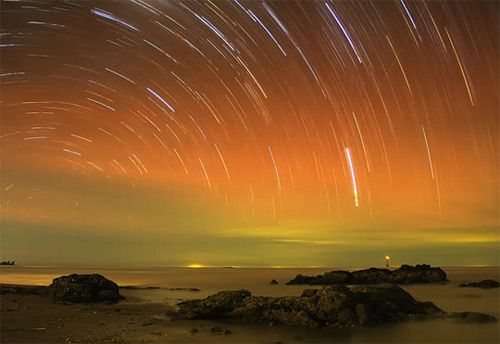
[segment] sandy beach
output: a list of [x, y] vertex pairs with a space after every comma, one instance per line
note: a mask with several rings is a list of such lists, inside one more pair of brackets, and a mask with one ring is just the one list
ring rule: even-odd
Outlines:
[[[298, 295], [311, 286], [291, 286], [283, 284], [297, 273], [320, 273], [331, 269], [113, 269], [26, 267], [2, 267], [1, 284], [48, 285], [52, 278], [71, 272], [85, 273], [94, 272], [100, 273], [122, 285], [134, 286], [139, 289], [121, 288], [120, 293], [127, 298], [113, 305], [93, 304], [85, 305], [81, 304], [67, 305], [54, 304], [50, 298], [37, 295], [7, 294], [1, 295], [1, 342], [6, 343], [164, 343], [305, 343], [313, 342], [338, 343], [495, 343], [499, 341], [499, 324], [459, 324], [449, 320], [436, 320], [337, 330], [322, 330], [252, 324], [235, 321], [184, 320], [172, 321], [167, 314], [181, 300], [202, 298], [221, 290], [246, 288], [256, 295], [280, 296], [285, 295]], [[486, 278], [498, 279], [498, 267], [484, 267], [466, 268], [445, 268], [450, 282], [445, 285], [417, 285], [403, 286], [418, 300], [431, 301], [447, 311], [476, 311], [499, 317], [499, 294], [497, 289], [458, 288], [458, 283]], [[275, 277], [279, 285], [270, 285], [269, 281]], [[200, 288], [195, 292], [189, 288]], [[146, 287], [158, 287], [153, 290]]]

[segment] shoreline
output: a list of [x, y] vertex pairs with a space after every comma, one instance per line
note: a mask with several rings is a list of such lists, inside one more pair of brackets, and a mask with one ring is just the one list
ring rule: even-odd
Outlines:
[[[2, 294], [0, 306], [2, 315], [1, 320], [1, 335], [3, 343], [39, 343], [43, 342], [102, 343], [121, 343], [125, 344], [141, 342], [154, 343], [172, 342], [177, 343], [308, 343], [312, 342], [329, 343], [333, 341], [342, 343], [353, 342], [390, 342], [396, 332], [396, 338], [402, 339], [402, 333], [407, 333], [421, 336], [423, 342], [433, 343], [454, 342], [433, 334], [429, 336], [425, 329], [437, 326], [444, 328], [463, 329], [469, 331], [469, 337], [465, 336], [462, 342], [472, 343], [476, 342], [474, 335], [478, 329], [493, 342], [498, 340], [498, 323], [490, 324], [459, 324], [443, 319], [415, 321], [404, 323], [394, 323], [371, 327], [336, 329], [314, 329], [289, 326], [247, 323], [234, 320], [181, 320], [171, 321], [167, 313], [173, 312], [176, 299], [169, 302], [146, 302], [139, 297], [134, 296], [137, 290], [125, 289], [127, 299], [111, 305], [99, 304], [54, 304], [49, 297], [30, 294]], [[39, 290], [38, 286], [17, 285], [23, 288]]]
[[[218, 291], [244, 288], [251, 290], [253, 295], [272, 296], [299, 296], [304, 289], [313, 289], [322, 287], [305, 285], [292, 286], [283, 284], [294, 277], [295, 273], [303, 271], [311, 273], [311, 270], [275, 269], [261, 269], [254, 271], [243, 269], [187, 269], [171, 271], [167, 269], [161, 273], [133, 271], [130, 275], [103, 270], [96, 271], [126, 287], [131, 284], [134, 288], [120, 288], [120, 293], [127, 298], [113, 305], [93, 304], [82, 304], [68, 305], [54, 304], [50, 298], [38, 295], [22, 294], [0, 294], [0, 323], [2, 343], [40, 343], [44, 342], [103, 343], [163, 343], [167, 342], [182, 343], [322, 343], [404, 343], [424, 342], [429, 343], [477, 342], [494, 343], [499, 342], [499, 324], [457, 324], [449, 320], [428, 320], [368, 327], [341, 329], [310, 329], [278, 325], [258, 324], [221, 320], [184, 320], [170, 321], [166, 313], [172, 310], [178, 302], [191, 299], [202, 299]], [[499, 317], [499, 289], [457, 288], [460, 282], [478, 280], [484, 278], [499, 278], [497, 269], [459, 268], [458, 270], [448, 269], [449, 283], [445, 285], [435, 284], [423, 284], [400, 286], [420, 301], [432, 301], [439, 307], [449, 312], [464, 311], [477, 311]], [[64, 274], [67, 269], [50, 269], [42, 270], [43, 278], [47, 279]], [[39, 269], [19, 269], [29, 274], [20, 276], [22, 280], [37, 280]], [[41, 288], [38, 284], [16, 283], [0, 283], [4, 287]], [[268, 285], [273, 277], [279, 281], [279, 285]], [[201, 291], [189, 291], [196, 287]], [[230, 334], [223, 334], [229, 329]]]

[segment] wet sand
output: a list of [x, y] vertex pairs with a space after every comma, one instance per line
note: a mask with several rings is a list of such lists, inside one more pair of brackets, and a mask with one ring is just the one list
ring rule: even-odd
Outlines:
[[[422, 321], [376, 327], [335, 330], [307, 329], [217, 321], [171, 321], [166, 314], [181, 300], [204, 297], [219, 290], [245, 288], [257, 295], [297, 295], [310, 286], [287, 286], [282, 283], [300, 273], [315, 274], [331, 269], [217, 269], [111, 269], [105, 270], [91, 269], [31, 268], [10, 267], [1, 269], [0, 282], [48, 285], [52, 278], [70, 272], [98, 272], [122, 285], [155, 286], [166, 288], [200, 288], [200, 291], [157, 289], [121, 289], [120, 291], [127, 299], [113, 305], [65, 305], [53, 304], [49, 298], [35, 295], [3, 294], [0, 299], [0, 338], [2, 343], [234, 343], [308, 343], [312, 342], [337, 343], [499, 343], [500, 323], [486, 324], [460, 324], [447, 320]], [[404, 286], [416, 299], [430, 301], [447, 311], [478, 311], [499, 317], [499, 289], [457, 288], [458, 283], [486, 278], [498, 279], [498, 268], [445, 268], [451, 283], [444, 285], [420, 285]], [[232, 333], [226, 335], [210, 331], [216, 326]], [[281, 283], [275, 286], [267, 284], [274, 277]]]

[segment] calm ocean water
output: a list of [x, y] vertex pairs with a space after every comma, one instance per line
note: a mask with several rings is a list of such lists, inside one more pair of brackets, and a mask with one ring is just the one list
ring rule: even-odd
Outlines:
[[[120, 291], [127, 297], [127, 302], [146, 302], [175, 303], [182, 299], [201, 298], [218, 291], [226, 289], [248, 289], [255, 295], [281, 296], [286, 295], [298, 295], [309, 286], [288, 286], [284, 283], [299, 273], [311, 275], [325, 272], [336, 268], [177, 268], [126, 269], [122, 268], [84, 268], [3, 266], [0, 270], [0, 283], [48, 285], [54, 277], [71, 273], [99, 273], [121, 285], [152, 286], [167, 288], [199, 288], [201, 292], [183, 291], [174, 291], [162, 289], [144, 290], [124, 290]], [[500, 324], [460, 324], [441, 320], [406, 323], [372, 328], [352, 329], [333, 332], [329, 331], [305, 331], [305, 338], [316, 341], [339, 342], [430, 343], [499, 343]], [[500, 280], [500, 267], [444, 267], [450, 281], [447, 285], [413, 285], [403, 287], [417, 299], [423, 301], [431, 301], [446, 311], [471, 311], [487, 313], [499, 317], [500, 303], [499, 289], [486, 290], [473, 288], [457, 288], [458, 283], [489, 278]], [[274, 278], [280, 283], [276, 286], [268, 283]]]

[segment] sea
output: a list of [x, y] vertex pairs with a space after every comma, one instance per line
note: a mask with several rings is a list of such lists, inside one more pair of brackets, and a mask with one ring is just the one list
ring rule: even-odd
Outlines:
[[[122, 286], [134, 286], [136, 289], [123, 289], [119, 292], [128, 298], [125, 302], [163, 303], [171, 305], [185, 299], [203, 298], [218, 291], [234, 289], [246, 289], [259, 296], [290, 296], [299, 295], [310, 286], [285, 285], [286, 281], [290, 280], [298, 274], [313, 275], [321, 274], [327, 271], [343, 269], [352, 270], [344, 267], [318, 268], [185, 268], [179, 267], [159, 268], [48, 267], [44, 266], [0, 266], [0, 283], [32, 285], [49, 285], [53, 278], [72, 273], [98, 273]], [[482, 324], [458, 323], [448, 320], [427, 320], [400, 324], [337, 330], [320, 330], [286, 329], [286, 331], [296, 331], [305, 342], [344, 343], [500, 343], [500, 327], [498, 322]], [[421, 284], [402, 286], [419, 301], [432, 301], [439, 307], [449, 312], [469, 311], [486, 313], [500, 318], [500, 289], [459, 288], [457, 284], [485, 279], [500, 280], [500, 270], [498, 266], [474, 266], [470, 267], [442, 267], [448, 276], [449, 284]], [[280, 331], [281, 328], [271, 329], [266, 325], [255, 331], [265, 334], [270, 331]], [[272, 279], [278, 281], [277, 285], [269, 284]], [[191, 290], [196, 287], [199, 291]]]

